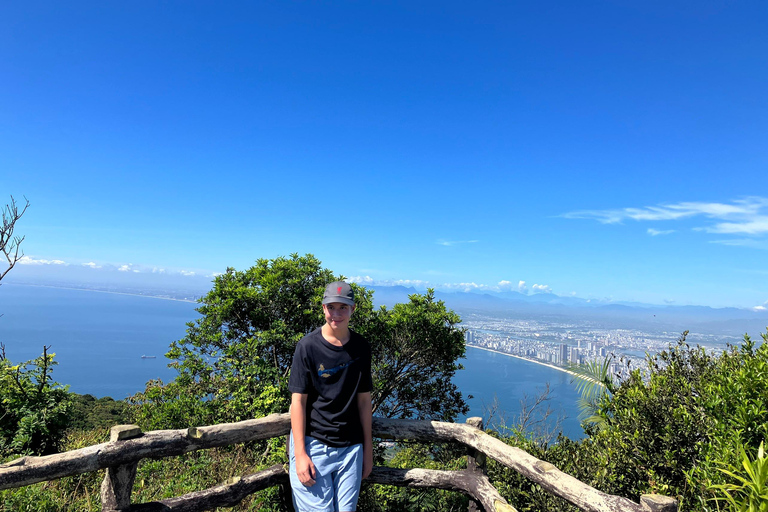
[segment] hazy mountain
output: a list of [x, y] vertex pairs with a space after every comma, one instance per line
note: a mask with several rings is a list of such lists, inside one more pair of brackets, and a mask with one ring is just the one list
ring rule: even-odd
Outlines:
[[[479, 314], [509, 318], [581, 323], [587, 322], [604, 328], [625, 329], [651, 329], [680, 333], [685, 330], [698, 333], [738, 336], [748, 333], [755, 338], [765, 331], [768, 324], [768, 311], [734, 308], [713, 308], [706, 306], [655, 305], [638, 303], [610, 303], [571, 297], [562, 297], [552, 293], [524, 294], [516, 292], [491, 293], [459, 292], [447, 292], [435, 291], [435, 297], [462, 315]], [[374, 292], [374, 304], [390, 307], [395, 303], [408, 301], [408, 294], [418, 293], [416, 289], [399, 286], [369, 286]]]

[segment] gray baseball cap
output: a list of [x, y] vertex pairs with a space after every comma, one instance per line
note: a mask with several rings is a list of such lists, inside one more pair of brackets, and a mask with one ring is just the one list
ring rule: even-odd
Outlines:
[[337, 303], [342, 303], [353, 306], [355, 305], [354, 296], [354, 292], [348, 283], [341, 281], [337, 281], [329, 284], [326, 288], [323, 297], [322, 304]]

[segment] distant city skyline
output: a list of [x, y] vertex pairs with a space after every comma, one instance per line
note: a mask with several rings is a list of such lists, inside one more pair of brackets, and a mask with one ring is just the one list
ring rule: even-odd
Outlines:
[[26, 257], [6, 279], [57, 279], [203, 287], [228, 267], [247, 269], [256, 259], [312, 253], [328, 268], [361, 284], [485, 292], [549, 293], [595, 300], [768, 309], [768, 104], [767, 32], [768, 4], [757, 2], [656, 4], [488, 2], [424, 2], [304, 4], [233, 2], [224, 7], [194, 1], [157, 4], [19, 3], [6, 6], [0, 40], [0, 205], [27, 197], [32, 205], [18, 224]]

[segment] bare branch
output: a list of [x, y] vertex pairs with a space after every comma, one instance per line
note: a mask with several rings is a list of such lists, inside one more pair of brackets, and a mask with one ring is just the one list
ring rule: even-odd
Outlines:
[[24, 236], [14, 236], [13, 234], [16, 222], [23, 216], [29, 206], [29, 201], [25, 198], [23, 207], [20, 210], [15, 200], [12, 195], [10, 204], [6, 205], [2, 212], [2, 226], [0, 226], [0, 253], [5, 257], [8, 267], [4, 270], [0, 271], [0, 281], [7, 274], [24, 255], [20, 248], [21, 244], [25, 238]]

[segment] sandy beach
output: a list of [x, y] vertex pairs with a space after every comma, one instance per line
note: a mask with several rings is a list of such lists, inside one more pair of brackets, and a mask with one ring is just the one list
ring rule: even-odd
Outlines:
[[575, 373], [565, 368], [547, 363], [539, 360], [524, 357], [509, 353], [474, 345], [467, 344], [466, 347], [473, 348], [483, 350], [495, 353], [506, 356], [517, 358], [526, 361], [542, 365], [571, 375], [575, 377], [577, 376]]

